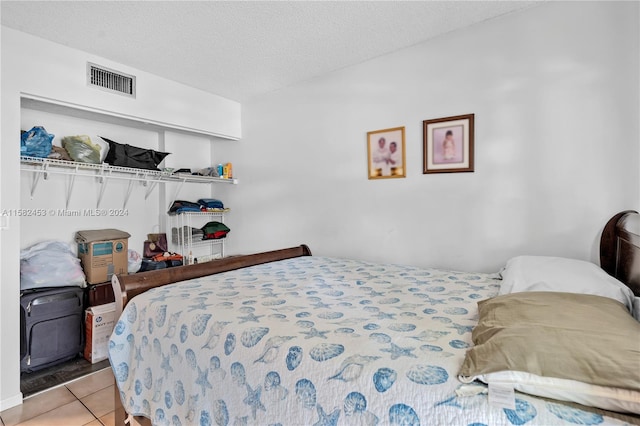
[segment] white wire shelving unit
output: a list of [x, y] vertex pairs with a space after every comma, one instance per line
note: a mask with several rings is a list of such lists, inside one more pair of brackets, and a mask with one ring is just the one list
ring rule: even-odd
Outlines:
[[70, 177], [67, 183], [66, 200], [66, 207], [68, 208], [76, 177], [87, 177], [97, 179], [101, 186], [97, 201], [97, 208], [99, 207], [108, 181], [114, 179], [124, 180], [129, 182], [124, 198], [123, 207], [125, 209], [135, 182], [139, 182], [142, 186], [146, 187], [145, 198], [146, 200], [158, 184], [171, 182], [180, 184], [176, 189], [174, 199], [176, 199], [184, 183], [221, 184], [238, 184], [238, 180], [187, 174], [178, 174], [161, 171], [112, 166], [106, 163], [96, 164], [76, 162], [45, 158], [29, 157], [24, 156], [20, 158], [21, 164], [21, 171], [31, 173], [32, 177], [30, 193], [33, 198], [36, 189], [41, 180], [47, 180], [51, 174], [66, 175]]
[[198, 236], [194, 236], [192, 230], [195, 228], [201, 228], [208, 222], [214, 220], [224, 223], [224, 216], [231, 210], [227, 208], [213, 211], [199, 212], [186, 212], [169, 215], [169, 229], [172, 245], [172, 250], [181, 253], [184, 258], [184, 264], [192, 264], [196, 261], [207, 261], [219, 258], [225, 257], [225, 242], [226, 238], [216, 239], [203, 239]]

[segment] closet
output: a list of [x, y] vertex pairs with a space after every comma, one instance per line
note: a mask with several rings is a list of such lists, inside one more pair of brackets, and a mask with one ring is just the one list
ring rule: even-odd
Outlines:
[[[234, 158], [218, 158], [216, 148], [241, 138], [240, 103], [121, 64], [14, 30], [2, 27], [2, 116], [0, 155], [0, 210], [8, 212], [0, 221], [0, 328], [0, 411], [21, 403], [18, 347], [20, 332], [16, 320], [19, 316], [20, 273], [19, 256], [21, 248], [45, 239], [58, 239], [72, 243], [76, 230], [112, 228], [125, 230], [131, 234], [128, 246], [140, 252], [147, 233], [168, 232], [166, 211], [172, 200], [178, 197], [190, 200], [220, 196], [220, 188], [232, 189], [237, 180], [225, 181], [118, 170], [106, 167], [69, 167], [44, 160], [24, 161], [20, 159], [19, 133], [39, 124], [55, 135], [54, 144], [60, 145], [60, 137], [87, 134], [94, 141], [103, 136], [117, 142], [171, 153], [160, 167], [200, 169], [220, 163], [233, 162]], [[89, 84], [89, 68], [95, 64], [136, 78], [135, 98], [98, 89]], [[31, 212], [46, 212], [39, 217]]]

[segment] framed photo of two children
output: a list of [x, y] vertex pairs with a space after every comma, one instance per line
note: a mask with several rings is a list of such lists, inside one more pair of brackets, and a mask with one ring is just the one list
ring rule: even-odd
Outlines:
[[423, 121], [423, 173], [474, 172], [474, 114], [470, 114]]
[[394, 178], [402, 178], [406, 177], [405, 144], [405, 127], [398, 127], [387, 129], [372, 131], [367, 133], [368, 160], [368, 173], [369, 179]]

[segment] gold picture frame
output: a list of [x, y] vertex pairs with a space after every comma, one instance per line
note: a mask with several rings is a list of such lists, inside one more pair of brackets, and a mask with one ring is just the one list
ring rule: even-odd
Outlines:
[[392, 128], [373, 131], [367, 133], [368, 171], [368, 179], [402, 178], [406, 177], [405, 127], [396, 127]]

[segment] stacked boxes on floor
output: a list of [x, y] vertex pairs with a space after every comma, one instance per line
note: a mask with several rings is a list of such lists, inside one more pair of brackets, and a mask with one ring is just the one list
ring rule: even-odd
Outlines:
[[84, 358], [93, 363], [100, 361], [107, 358], [108, 340], [115, 323], [115, 308], [114, 297], [110, 282], [113, 275], [127, 273], [128, 265], [128, 243], [129, 233], [115, 229], [80, 231], [76, 233], [76, 241], [78, 245], [78, 252], [86, 277], [88, 285], [88, 298], [89, 306], [85, 314], [85, 334], [86, 344], [84, 350]]

